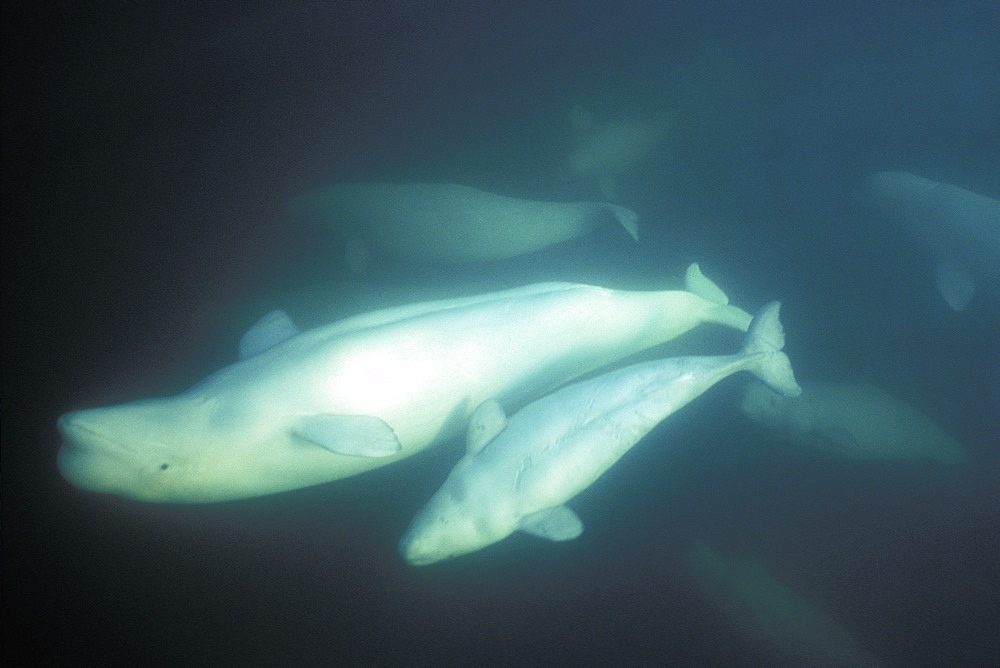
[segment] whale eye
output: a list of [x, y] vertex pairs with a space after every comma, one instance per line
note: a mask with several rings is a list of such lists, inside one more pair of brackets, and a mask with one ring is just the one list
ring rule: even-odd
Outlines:
[[159, 470], [163, 471], [168, 469], [169, 468], [169, 464], [167, 463], [163, 463], [159, 466]]

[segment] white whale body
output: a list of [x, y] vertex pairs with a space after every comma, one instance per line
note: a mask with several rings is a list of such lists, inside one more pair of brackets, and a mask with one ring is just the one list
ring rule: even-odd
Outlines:
[[[57, 422], [65, 443], [57, 460], [64, 476], [79, 487], [147, 501], [206, 502], [250, 497], [300, 488], [353, 475], [409, 457], [435, 442], [461, 432], [474, 408], [490, 397], [517, 407], [575, 377], [682, 334], [708, 320], [745, 330], [752, 318], [738, 307], [716, 303], [688, 291], [630, 292], [566, 283], [545, 283], [471, 297], [428, 302], [371, 312], [299, 333], [281, 311], [267, 315], [242, 338], [241, 358], [180, 395], [66, 413]], [[687, 280], [696, 289], [708, 289], [694, 264]]]
[[617, 221], [633, 238], [638, 239], [637, 215], [625, 207], [603, 202], [575, 202], [565, 203], [523, 200], [491, 193], [464, 185], [424, 183], [382, 184], [345, 183], [318, 189], [293, 200], [290, 207], [293, 212], [326, 227], [341, 229], [354, 243], [364, 243], [399, 255], [427, 261], [452, 262], [495, 260], [526, 253], [588, 233], [604, 222]]
[[946, 464], [959, 464], [967, 461], [962, 445], [921, 412], [901, 400], [870, 384], [802, 383], [803, 393], [796, 397], [781, 396], [762, 384], [750, 382], [745, 388], [740, 407], [744, 414], [779, 431], [783, 436], [798, 445], [819, 450], [838, 457], [850, 459], [887, 460], [927, 458]]
[[953, 310], [962, 311], [973, 298], [977, 283], [985, 281], [991, 293], [1000, 292], [1000, 201], [948, 184], [940, 183], [906, 172], [878, 172], [867, 178], [861, 190], [862, 198], [878, 210], [906, 227], [934, 256], [936, 263], [936, 285], [941, 295]]
[[688, 566], [696, 584], [712, 606], [720, 612], [734, 631], [747, 638], [770, 665], [787, 666], [881, 666], [881, 662], [859, 643], [843, 625], [822, 608], [775, 579], [756, 563], [727, 561], [702, 542], [695, 542], [688, 553]]
[[609, 200], [616, 199], [616, 181], [618, 176], [632, 169], [652, 154], [665, 138], [674, 125], [672, 121], [663, 118], [647, 119], [626, 119], [598, 124], [584, 107], [576, 104], [571, 113], [570, 121], [576, 142], [574, 148], [563, 164], [562, 172], [564, 177], [573, 180], [595, 180], [604, 198]]
[[746, 369], [791, 396], [799, 392], [787, 357], [780, 351], [785, 341], [778, 317], [779, 303], [774, 301], [763, 308], [754, 319], [740, 354], [711, 357], [677, 357], [630, 366], [563, 388], [528, 405], [507, 420], [499, 404], [491, 399], [477, 409], [469, 423], [468, 451], [423, 509], [417, 514], [399, 547], [403, 556], [412, 565], [424, 565], [481, 549], [520, 530], [554, 540], [573, 539], [583, 531], [581, 521], [564, 504], [593, 483], [657, 424], [727, 376]]

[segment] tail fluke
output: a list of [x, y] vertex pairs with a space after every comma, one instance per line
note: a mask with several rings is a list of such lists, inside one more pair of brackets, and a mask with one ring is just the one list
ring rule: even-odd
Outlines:
[[751, 323], [741, 351], [743, 355], [752, 355], [761, 354], [757, 363], [748, 369], [774, 390], [786, 396], [799, 396], [802, 391], [795, 379], [789, 359], [782, 351], [785, 341], [783, 329], [779, 319], [780, 302], [772, 301], [761, 308], [754, 317]]
[[729, 303], [728, 297], [723, 290], [707, 277], [701, 271], [698, 263], [692, 263], [686, 271], [685, 278], [685, 289], [707, 300], [717, 304], [724, 305]]
[[747, 331], [752, 319], [748, 313], [738, 307], [729, 305], [729, 298], [722, 289], [702, 273], [697, 263], [692, 263], [688, 268], [685, 275], [685, 290], [698, 296], [711, 303], [716, 305], [708, 315], [708, 320], [736, 328], [742, 331]]

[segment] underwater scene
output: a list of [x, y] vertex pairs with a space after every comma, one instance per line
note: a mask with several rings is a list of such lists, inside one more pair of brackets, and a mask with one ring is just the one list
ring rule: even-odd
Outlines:
[[3, 630], [38, 665], [219, 666], [665, 665], [678, 666], [989, 666], [1000, 660], [1000, 10], [997, 2], [424, 0], [54, 3], [4, 10]]

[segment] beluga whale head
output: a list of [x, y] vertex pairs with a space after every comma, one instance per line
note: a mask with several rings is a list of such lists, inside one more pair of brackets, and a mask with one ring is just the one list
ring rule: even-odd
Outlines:
[[[493, 507], [493, 512], [485, 516], [470, 510], [467, 499], [480, 497], [482, 493], [488, 493], [488, 489], [476, 490], [468, 489], [477, 482], [473, 477], [465, 477], [460, 484], [451, 484], [446, 495], [435, 496], [419, 512], [399, 544], [400, 553], [407, 562], [416, 566], [426, 565], [459, 555], [476, 551], [495, 542], [496, 524], [502, 525], [505, 509], [501, 503]], [[469, 464], [463, 460], [456, 465], [456, 471]]]
[[[68, 412], [60, 417], [57, 424], [63, 440], [57, 463], [64, 477], [80, 488], [150, 502], [203, 503], [255, 497], [310, 486], [332, 480], [338, 471], [351, 466], [364, 470], [365, 461], [387, 460], [402, 449], [393, 429], [378, 417], [353, 411], [341, 393], [329, 387], [330, 361], [314, 353], [308, 338], [299, 337], [284, 312], [273, 312], [260, 320], [240, 341], [240, 360], [215, 372], [190, 389], [176, 396], [135, 401], [119, 405]], [[357, 382], [350, 385], [357, 395]]]
[[174, 397], [138, 401], [115, 406], [74, 411], [61, 416], [57, 424], [63, 439], [57, 462], [62, 475], [77, 487], [147, 502], [204, 503], [260, 496], [327, 482], [335, 462], [333, 452], [347, 453], [346, 447], [360, 446], [355, 458], [388, 457], [400, 449], [388, 426], [376, 417], [345, 415], [298, 415], [281, 395], [253, 397], [241, 394], [236, 401], [193, 390]]
[[58, 457], [58, 467], [65, 478], [78, 487], [92, 491], [117, 495], [145, 502], [201, 503], [249, 497], [279, 490], [281, 478], [289, 473], [274, 454], [276, 450], [295, 450], [282, 442], [277, 425], [245, 411], [237, 411], [203, 396], [184, 394], [175, 397], [139, 401], [113, 406], [74, 411], [60, 416], [57, 425], [63, 440]]
[[61, 416], [58, 421], [58, 428], [63, 440], [58, 457], [58, 467], [65, 478], [78, 487], [93, 491], [118, 495], [144, 501], [173, 501], [192, 500], [203, 495], [193, 489], [194, 474], [199, 468], [197, 453], [182, 446], [186, 429], [179, 431], [178, 413], [171, 410], [171, 401], [151, 400], [115, 406], [74, 411]]
[[189, 391], [173, 397], [137, 401], [114, 406], [81, 410], [63, 414], [57, 422], [63, 440], [57, 464], [64, 477], [79, 488], [147, 502], [203, 503], [255, 497], [327, 482], [336, 463], [335, 453], [355, 455], [351, 459], [392, 456], [400, 449], [389, 427], [377, 417], [356, 415], [302, 414], [292, 391], [282, 392], [274, 388], [264, 391], [219, 392], [218, 385], [225, 385], [230, 366]]

